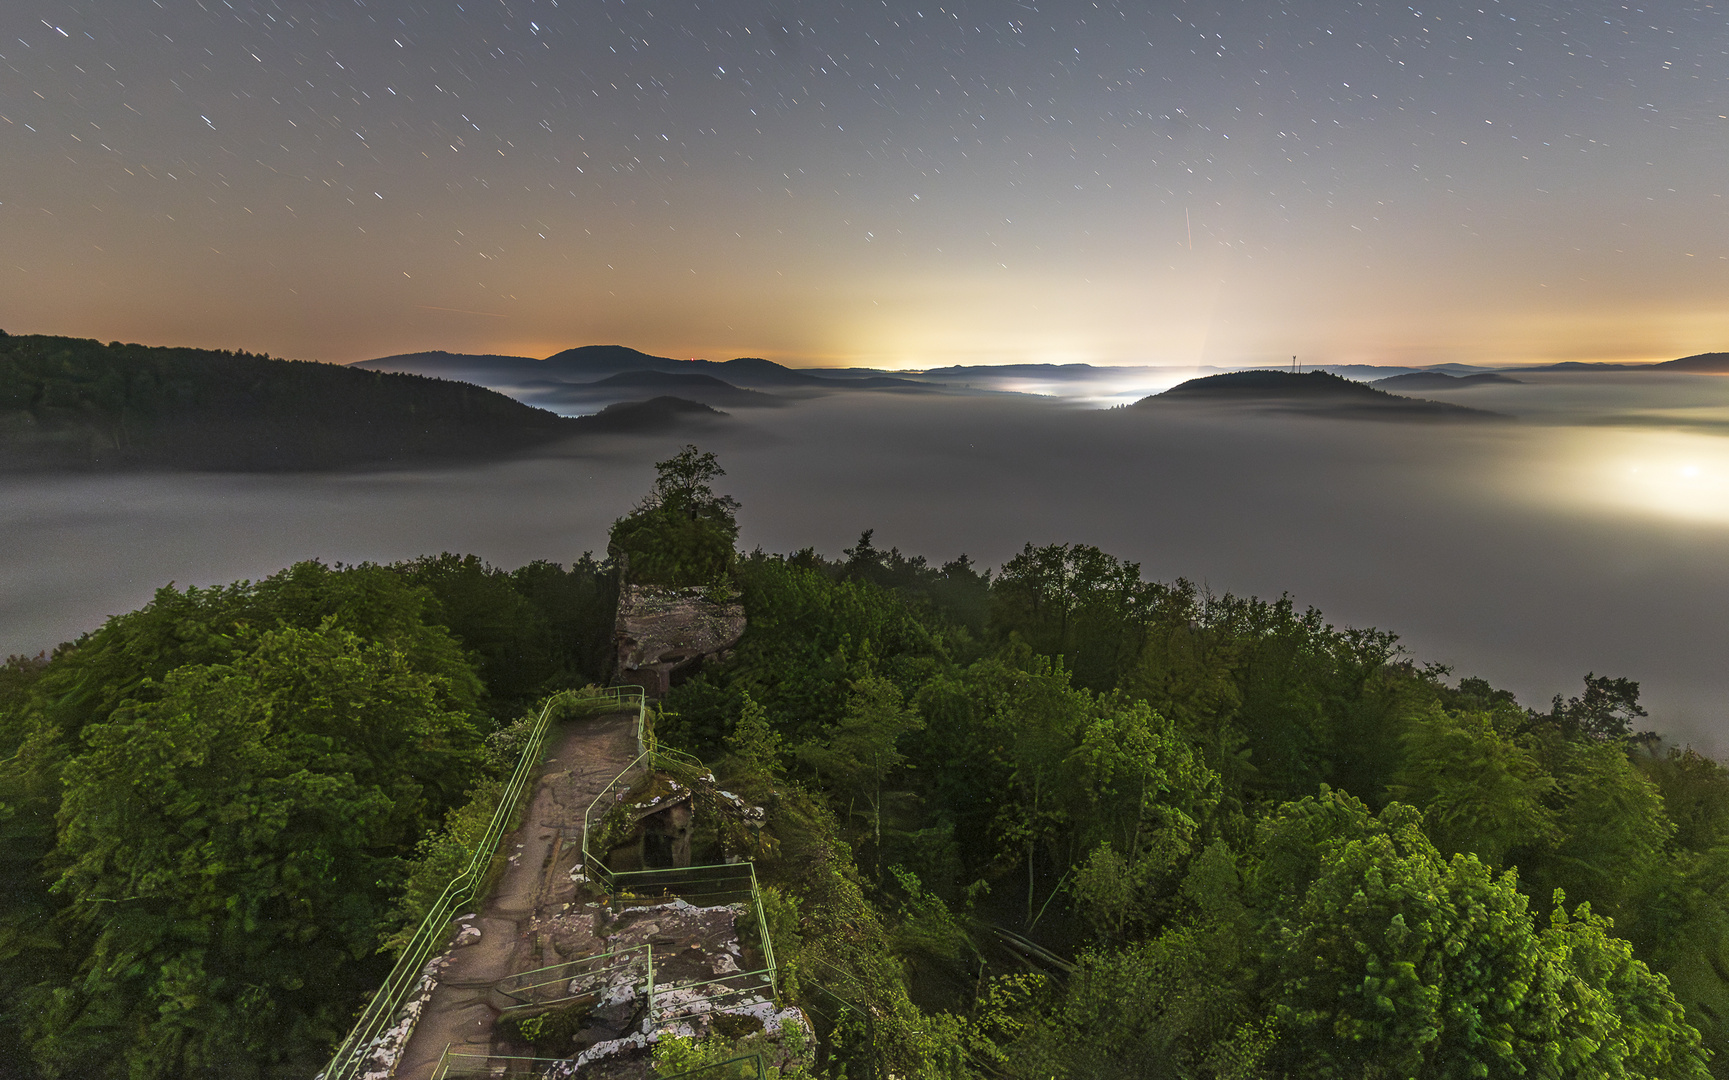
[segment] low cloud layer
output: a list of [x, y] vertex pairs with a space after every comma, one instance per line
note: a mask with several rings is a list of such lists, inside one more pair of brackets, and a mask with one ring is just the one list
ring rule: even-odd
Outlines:
[[0, 521], [12, 543], [0, 580], [0, 650], [36, 652], [145, 602], [162, 583], [213, 584], [267, 574], [296, 559], [391, 560], [444, 550], [474, 552], [502, 566], [604, 550], [607, 528], [650, 484], [653, 463], [689, 440], [718, 452], [729, 474], [721, 486], [743, 501], [741, 544], [782, 552], [812, 545], [833, 556], [871, 527], [879, 544], [942, 560], [963, 552], [996, 566], [1026, 542], [1089, 542], [1140, 564], [1150, 578], [1187, 577], [1219, 591], [1292, 596], [1336, 622], [1395, 630], [1413, 654], [1504, 685], [1532, 706], [1577, 689], [1586, 671], [1639, 679], [1658, 727], [1716, 750], [1729, 750], [1729, 603], [1729, 442], [1716, 433], [1729, 413], [1729, 379], [1580, 376], [1454, 392], [1446, 399], [1517, 414], [1522, 422], [1491, 425], [1416, 424], [1086, 409], [1050, 399], [847, 393], [799, 401], [779, 410], [742, 410], [700, 432], [584, 440], [547, 457], [469, 469], [318, 476], [171, 475], [4, 479]]

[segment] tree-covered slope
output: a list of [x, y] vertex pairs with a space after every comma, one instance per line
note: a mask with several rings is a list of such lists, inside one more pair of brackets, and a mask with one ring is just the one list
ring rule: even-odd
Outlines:
[[326, 469], [358, 464], [485, 458], [522, 451], [582, 430], [579, 424], [480, 387], [411, 375], [367, 371], [323, 363], [287, 361], [246, 353], [102, 343], [83, 339], [28, 335], [0, 337], [0, 469], [98, 469], [140, 467], [252, 471]]
[[1498, 414], [1456, 405], [1400, 396], [1320, 370], [1300, 373], [1271, 370], [1231, 372], [1188, 380], [1166, 391], [1136, 401], [1136, 408], [1167, 408], [1198, 405], [1233, 407], [1344, 418], [1389, 419], [1478, 420], [1498, 418]]
[[[736, 503], [714, 489], [719, 463], [693, 446], [660, 466], [655, 489], [613, 534], [630, 566], [741, 592], [750, 626], [732, 653], [675, 687], [653, 719], [657, 742], [699, 755], [724, 787], [765, 811], [750, 841], [785, 1000], [819, 1019], [818, 1075], [995, 1080], [1359, 1080], [1364, 1077], [1697, 1080], [1729, 1073], [1729, 768], [1644, 731], [1637, 682], [1588, 674], [1581, 694], [1529, 709], [1487, 683], [1413, 661], [1387, 631], [1333, 627], [1316, 610], [1143, 579], [1139, 566], [1084, 544], [1029, 545], [993, 573], [878, 548], [869, 531], [841, 558], [731, 551]], [[616, 566], [534, 564], [512, 572], [448, 554], [389, 567], [298, 566], [257, 584], [159, 594], [151, 604], [38, 661], [15, 658], [0, 670], [0, 1052], [28, 1078], [307, 1077], [385, 964], [381, 954], [465, 859], [523, 729], [506, 721], [543, 692], [592, 679], [606, 660]], [[751, 1036], [736, 1026], [661, 1048], [664, 1069], [736, 1057]]]
[[448, 553], [390, 567], [299, 564], [262, 581], [209, 589], [161, 589], [150, 604], [36, 660], [14, 657], [0, 670], [0, 1077], [311, 1078], [390, 965], [380, 945], [401, 928], [408, 868], [451, 810], [514, 766], [519, 747], [499, 729], [551, 691], [603, 679], [610, 661], [614, 591], [610, 573], [587, 558], [568, 568], [540, 561], [510, 572]]
[[955, 1062], [926, 1076], [1266, 1078], [1396, 1076], [1704, 1077], [1729, 1046], [1729, 895], [1720, 872], [1729, 840], [1729, 769], [1640, 733], [1637, 683], [1589, 675], [1581, 696], [1530, 710], [1483, 682], [1412, 663], [1385, 631], [1339, 629], [1288, 602], [1206, 595], [1185, 582], [1145, 582], [1138, 567], [1083, 544], [1028, 548], [991, 576], [958, 559], [939, 568], [875, 546], [869, 533], [837, 563], [808, 552], [740, 561], [750, 627], [731, 661], [673, 690], [665, 737], [718, 751], [750, 726], [788, 780], [825, 801], [884, 920], [920, 1007], [961, 1020]]

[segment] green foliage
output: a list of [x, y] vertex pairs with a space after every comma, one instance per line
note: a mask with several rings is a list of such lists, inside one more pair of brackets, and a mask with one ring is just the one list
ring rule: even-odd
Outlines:
[[46, 1076], [177, 1076], [204, 1070], [237, 1077], [310, 1071], [345, 1026], [356, 1000], [382, 973], [373, 951], [392, 918], [401, 859], [473, 781], [483, 755], [475, 717], [482, 687], [449, 634], [424, 619], [432, 598], [381, 567], [332, 569], [306, 562], [263, 581], [205, 590], [160, 589], [152, 603], [63, 648], [5, 703], [12, 753], [0, 763], [0, 824], [9, 830], [10, 871], [25, 880], [0, 905], [0, 946], [9, 951], [6, 1013]]
[[[954, 675], [927, 683], [918, 700], [930, 726], [920, 747], [922, 757], [946, 763], [923, 779], [927, 796], [954, 823], [957, 832], [989, 841], [971, 846], [963, 857], [969, 875], [1000, 879], [1016, 867], [1026, 876], [1025, 926], [1035, 922], [1040, 872], [1055, 881], [1102, 842], [1109, 842], [1137, 882], [1134, 919], [1157, 919], [1161, 896], [1218, 799], [1217, 778], [1171, 724], [1143, 704], [1113, 695], [1098, 697], [1071, 686], [1065, 670], [1028, 657], [1024, 668], [1003, 659], [981, 661]], [[1111, 856], [1100, 856], [1088, 880], [1099, 885]], [[1131, 917], [1126, 908], [1104, 920], [1114, 925]]]
[[396, 564], [391, 568], [415, 585], [424, 587], [434, 599], [425, 617], [447, 628], [469, 654], [486, 688], [488, 711], [498, 719], [514, 716], [551, 692], [590, 682], [603, 682], [610, 672], [617, 601], [616, 574], [586, 555], [566, 569], [562, 565], [538, 560], [511, 572], [492, 567], [477, 557], [445, 553]]
[[931, 567], [923, 556], [905, 556], [896, 547], [884, 552], [874, 546], [874, 530], [866, 529], [854, 548], [843, 550], [844, 562], [828, 564], [810, 548], [788, 557], [789, 563], [849, 580], [862, 580], [896, 593], [927, 618], [974, 637], [984, 635], [992, 611], [990, 571], [980, 572], [965, 553], [939, 567]]
[[[961, 559], [937, 570], [866, 534], [839, 560], [753, 553], [734, 567], [750, 625], [732, 657], [674, 690], [656, 726], [659, 739], [714, 758], [722, 783], [768, 812], [754, 852], [784, 998], [814, 1018], [828, 1075], [1087, 1077], [1699, 1077], [1729, 1064], [1729, 770], [1692, 751], [1660, 752], [1633, 732], [1638, 684], [1590, 675], [1580, 696], [1536, 714], [1486, 683], [1405, 661], [1389, 633], [1333, 628], [1316, 611], [1141, 581], [1138, 568], [1087, 546], [1027, 547], [994, 578]], [[488, 724], [604, 662], [615, 584], [607, 566], [538, 564], [510, 573], [449, 554], [387, 568], [298, 566], [257, 584], [160, 593], [154, 602], [47, 658], [0, 668], [1, 993], [17, 1040], [54, 1076], [100, 1061], [111, 1075], [303, 1075], [378, 971], [375, 943], [422, 913], [473, 851], [526, 729]], [[691, 447], [662, 465], [654, 491], [626, 521], [661, 535], [628, 554], [633, 573], [697, 573], [678, 530], [703, 521], [727, 534], [706, 583], [730, 593], [734, 503], [712, 493], [715, 459]], [[713, 1065], [756, 1047], [789, 1076], [814, 1068], [802, 1049], [789, 1060], [744, 1021], [725, 1021], [704, 1041], [664, 1040], [658, 1069]], [[517, 1033], [552, 1054], [567, 1035], [550, 1016], [528, 1018]]]
[[737, 570], [749, 623], [731, 664], [718, 672], [706, 672], [674, 689], [666, 701], [677, 717], [662, 734], [702, 754], [716, 751], [737, 717], [743, 694], [761, 705], [775, 728], [795, 744], [830, 729], [844, 711], [852, 681], [878, 673], [906, 689], [927, 677], [945, 647], [941, 633], [926, 625], [894, 594], [862, 580], [840, 580], [780, 558], [756, 555], [742, 561]]
[[546, 1058], [566, 1056], [571, 1052], [577, 1035], [586, 1027], [594, 1009], [591, 1001], [580, 999], [530, 1014], [524, 1013], [508, 1014], [499, 1018], [497, 1029], [504, 1038], [527, 1044], [534, 1056]]
[[1085, 954], [1060, 1001], [1007, 1054], [1015, 1075], [1110, 1077], [1451, 1077], [1484, 1076], [1699, 1077], [1707, 1076], [1697, 1037], [1662, 977], [1653, 973], [1584, 906], [1570, 915], [1558, 902], [1547, 930], [1539, 927], [1512, 871], [1497, 877], [1472, 855], [1443, 858], [1424, 836], [1416, 810], [1394, 802], [1376, 817], [1358, 800], [1324, 790], [1321, 796], [1288, 804], [1262, 822], [1239, 893], [1218, 847], [1197, 863], [1193, 920], [1140, 945]]
[[689, 444], [672, 458], [656, 463], [657, 478], [650, 493], [643, 502], [645, 508], [665, 508], [690, 515], [733, 518], [739, 508], [737, 501], [728, 496], [717, 496], [712, 490], [712, 481], [725, 474], [713, 453], [700, 451], [694, 444]]
[[654, 1074], [658, 1077], [689, 1076], [689, 1080], [752, 1080], [774, 1078], [782, 1080], [810, 1080], [813, 1061], [808, 1036], [798, 1024], [789, 1024], [781, 1029], [777, 1040], [764, 1033], [760, 1020], [756, 1022], [754, 1031], [734, 1033], [725, 1030], [731, 1017], [717, 1017], [714, 1028], [702, 1040], [676, 1035], [663, 1036], [656, 1042], [653, 1055]]
[[[1397, 1075], [1475, 1075], [1704, 1076], [1696, 1038], [1662, 978], [1653, 974], [1584, 907], [1572, 920], [1558, 904], [1550, 930], [1539, 933], [1511, 872], [1497, 879], [1472, 855], [1443, 860], [1419, 829], [1416, 812], [1395, 802], [1376, 820], [1336, 795], [1292, 806], [1268, 828], [1320, 841], [1318, 862], [1308, 867], [1285, 861], [1265, 866], [1256, 882], [1257, 906], [1270, 916], [1260, 938], [1276, 977], [1266, 997], [1278, 1037], [1267, 1063], [1284, 1076], [1356, 1077], [1375, 1070]], [[1319, 832], [1308, 818], [1326, 818]]]
[[915, 708], [908, 708], [898, 687], [881, 676], [868, 676], [853, 682], [847, 705], [831, 735], [801, 744], [794, 753], [797, 760], [814, 774], [820, 786], [825, 787], [848, 819], [861, 814], [869, 823], [871, 846], [877, 858], [876, 877], [881, 878], [883, 798], [884, 783], [906, 761], [897, 744], [903, 736], [924, 726]]
[[1392, 797], [1423, 809], [1426, 834], [1444, 853], [1471, 852], [1490, 865], [1505, 866], [1509, 854], [1520, 849], [1543, 850], [1560, 839], [1550, 803], [1558, 785], [1531, 754], [1497, 731], [1484, 713], [1444, 713], [1437, 704], [1406, 730], [1406, 762], [1391, 789]]
[[1092, 923], [1097, 934], [1105, 941], [1119, 940], [1128, 924], [1141, 910], [1140, 895], [1145, 887], [1138, 866], [1133, 866], [1106, 841], [1099, 844], [1073, 872], [1073, 892], [1082, 911]]
[[745, 692], [741, 696], [740, 714], [731, 734], [724, 741], [728, 752], [725, 764], [729, 779], [754, 794], [772, 790], [772, 784], [782, 773], [786, 750], [785, 741], [771, 726], [766, 711]]
[[676, 456], [658, 463], [655, 486], [634, 511], [614, 523], [608, 548], [609, 558], [627, 568], [629, 580], [636, 583], [678, 587], [710, 584], [722, 576], [733, 566], [738, 528], [736, 520], [737, 502], [730, 497], [714, 495], [712, 480], [724, 474], [713, 454], [689, 445]]
[[34, 1024], [37, 1055], [52, 1072], [87, 1068], [86, 1054], [117, 1026], [136, 1034], [114, 1049], [136, 1077], [174, 1076], [204, 1069], [238, 1069], [289, 1050], [306, 1054], [341, 1026], [347, 1012], [323, 992], [331, 979], [375, 948], [398, 852], [425, 829], [442, 799], [438, 790], [473, 767], [477, 741], [467, 716], [441, 708], [436, 686], [388, 645], [364, 642], [330, 620], [316, 630], [284, 628], [263, 633], [254, 649], [230, 664], [187, 666], [168, 674], [155, 700], [129, 703], [84, 731], [85, 748], [66, 764], [57, 858], [66, 864], [54, 887], [71, 901], [69, 915], [90, 945], [80, 986], [56, 988]]
[[635, 511], [614, 524], [608, 549], [609, 556], [627, 568], [631, 582], [678, 587], [709, 584], [725, 574], [732, 565], [737, 531], [729, 521], [691, 515], [665, 506]]
[[1621, 746], [1588, 739], [1550, 743], [1542, 748], [1563, 795], [1559, 823], [1564, 834], [1550, 857], [1534, 860], [1527, 870], [1544, 894], [1554, 888], [1564, 888], [1569, 896], [1590, 901], [1594, 908], [1629, 926], [1637, 919], [1636, 897], [1641, 882], [1658, 867], [1675, 831], [1656, 785], [1637, 771]]
[[[1591, 675], [1580, 698], [1536, 715], [1480, 679], [1443, 683], [1446, 670], [1402, 661], [1392, 634], [1336, 628], [1284, 598], [1270, 603], [1142, 582], [1135, 567], [1081, 545], [1026, 549], [990, 581], [984, 659], [930, 598], [935, 573], [920, 561], [877, 548], [869, 531], [835, 563], [808, 551], [785, 559], [754, 555], [739, 567], [751, 627], [733, 661], [675, 692], [680, 739], [763, 746], [842, 813], [837, 832], [871, 864], [915, 866], [921, 895], [938, 896], [957, 919], [1000, 920], [1062, 951], [1091, 940], [1079, 971], [1165, 973], [1142, 995], [1167, 1017], [1160, 1028], [1123, 1020], [1123, 1039], [1094, 1055], [1062, 1041], [1078, 1075], [1109, 1075], [1129, 1060], [1190, 1061], [1173, 1075], [1261, 1075], [1307, 1039], [1291, 1017], [1273, 1009], [1269, 911], [1298, 904], [1317, 879], [1395, 870], [1462, 910], [1480, 902], [1505, 917], [1526, 898], [1541, 916], [1555, 887], [1615, 920], [1592, 931], [1624, 943], [1641, 968], [1616, 967], [1644, 987], [1652, 966], [1671, 975], [1673, 994], [1712, 1050], [1729, 1042], [1716, 1017], [1729, 1015], [1729, 862], [1712, 855], [1729, 821], [1729, 783], [1697, 758], [1629, 757], [1620, 737], [1637, 717], [1637, 684]], [[884, 881], [883, 926], [924, 1008], [977, 1009], [989, 978], [961, 990], [902, 898], [911, 894]], [[850, 705], [861, 680], [875, 677], [894, 684], [924, 724], [866, 721]], [[1331, 783], [1364, 801], [1347, 814], [1334, 800], [1307, 815], [1337, 832], [1267, 828], [1270, 813]], [[1078, 1026], [1083, 1015], [1028, 997], [1013, 1024]], [[1393, 799], [1409, 803], [1397, 828], [1367, 838], [1361, 816]], [[891, 748], [900, 761], [877, 778], [852, 746]], [[1474, 1000], [1448, 982], [1421, 982], [1415, 1001]], [[1428, 1024], [1452, 1023], [1415, 1005], [1386, 1047]], [[1135, 999], [1099, 981], [1099, 1016]], [[1347, 833], [1360, 844], [1350, 868], [1329, 863]], [[1276, 902], [1254, 892], [1274, 873], [1291, 884]], [[1522, 949], [1545, 932], [1523, 908]], [[1421, 939], [1425, 957], [1456, 946], [1446, 935]], [[1313, 934], [1345, 933], [1314, 913]], [[974, 1045], [969, 1060], [997, 1060]]]
[[1641, 772], [1656, 785], [1667, 814], [1676, 826], [1674, 844], [1690, 852], [1704, 853], [1729, 843], [1729, 769], [1692, 749], [1672, 747], [1664, 755], [1641, 759], [1637, 763]]
[[1638, 701], [1640, 692], [1639, 682], [1624, 678], [1599, 677], [1589, 672], [1585, 677], [1585, 690], [1582, 696], [1569, 698], [1565, 702], [1558, 694], [1554, 699], [1550, 712], [1545, 719], [1558, 728], [1569, 733], [1608, 739], [1624, 738], [1633, 734], [1632, 724], [1648, 715]]
[[477, 786], [464, 803], [447, 812], [442, 828], [420, 839], [409, 864], [398, 903], [401, 927], [386, 939], [384, 947], [393, 952], [400, 951], [441, 898], [449, 885], [470, 863], [496, 812], [505, 787], [503, 780], [489, 779]]
[[1035, 549], [1029, 542], [1022, 552], [1003, 565], [993, 584], [992, 626], [1000, 633], [1017, 633], [1039, 654], [1064, 657], [1079, 684], [1098, 691], [1116, 687], [1140, 654], [1153, 610], [1166, 598], [1166, 588], [1141, 581], [1139, 564], [1121, 561], [1091, 545], [1054, 544]]

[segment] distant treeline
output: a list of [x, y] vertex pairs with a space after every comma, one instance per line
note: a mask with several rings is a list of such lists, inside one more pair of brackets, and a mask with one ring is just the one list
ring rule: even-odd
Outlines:
[[413, 375], [369, 371], [323, 363], [290, 361], [253, 353], [160, 347], [38, 335], [0, 336], [0, 470], [154, 468], [250, 471], [317, 470], [361, 464], [492, 457], [521, 451], [580, 431], [578, 423], [480, 387]]

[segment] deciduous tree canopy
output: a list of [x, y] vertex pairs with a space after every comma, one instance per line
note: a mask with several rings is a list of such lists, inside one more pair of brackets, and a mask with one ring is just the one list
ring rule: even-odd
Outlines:
[[[1589, 674], [1581, 695], [1532, 711], [1492, 685], [1408, 660], [1390, 633], [1330, 626], [1316, 610], [1142, 580], [1139, 568], [1086, 545], [1029, 546], [993, 575], [960, 557], [938, 567], [862, 536], [842, 559], [734, 553], [736, 503], [712, 490], [719, 463], [690, 446], [661, 465], [653, 491], [614, 528], [614, 551], [640, 581], [738, 586], [750, 623], [736, 650], [672, 692], [656, 722], [659, 739], [713, 761], [723, 783], [769, 811], [752, 844], [786, 996], [854, 1018], [820, 1026], [828, 1075], [865, 1067], [910, 1077], [1230, 1078], [1407, 1077], [1697, 1078], [1729, 1075], [1729, 769], [1640, 733], [1637, 683]], [[512, 572], [449, 553], [391, 567], [298, 565], [256, 584], [159, 592], [152, 603], [55, 652], [0, 668], [0, 1048], [43, 1077], [310, 1076], [384, 966], [383, 946], [417, 918], [483, 827], [524, 730], [509, 721], [544, 693], [604, 675], [616, 585], [612, 565], [536, 563]], [[666, 1045], [663, 1066], [721, 1060], [758, 1044], [714, 1037]]]

